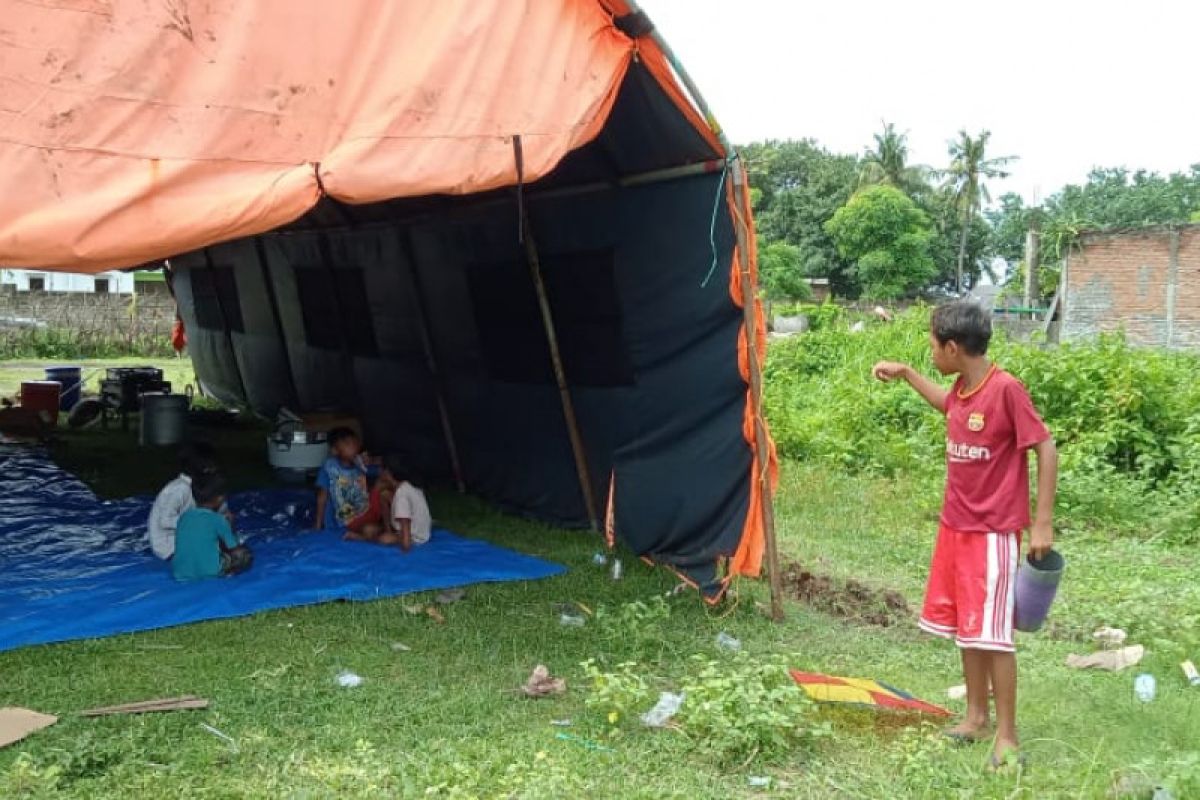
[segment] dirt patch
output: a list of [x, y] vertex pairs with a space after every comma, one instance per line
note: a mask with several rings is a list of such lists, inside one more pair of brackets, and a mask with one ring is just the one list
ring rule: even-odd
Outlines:
[[854, 580], [845, 580], [812, 573], [800, 565], [794, 563], [785, 566], [782, 575], [784, 590], [792, 596], [821, 611], [859, 623], [887, 627], [900, 623], [911, 617], [911, 611], [905, 598], [895, 590], [873, 588]]

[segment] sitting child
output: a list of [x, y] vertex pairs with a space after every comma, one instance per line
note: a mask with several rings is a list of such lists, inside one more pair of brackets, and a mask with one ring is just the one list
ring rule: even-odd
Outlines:
[[173, 577], [178, 581], [191, 581], [238, 574], [250, 568], [254, 560], [251, 551], [234, 536], [228, 518], [219, 512], [225, 500], [224, 480], [217, 474], [206, 474], [195, 479], [193, 485], [195, 506], [179, 516], [175, 538], [175, 552], [171, 562]]
[[181, 473], [160, 491], [155, 500], [148, 519], [148, 540], [154, 555], [163, 560], [170, 559], [175, 552], [176, 526], [181, 515], [195, 506], [193, 498], [193, 481], [203, 476], [216, 473], [217, 467], [213, 448], [205, 443], [194, 443], [181, 448], [180, 455]]
[[378, 484], [373, 490], [368, 488], [369, 467], [359, 436], [350, 428], [335, 428], [329, 432], [328, 438], [331, 454], [322, 465], [317, 477], [317, 504], [313, 528], [319, 530], [342, 530], [350, 532], [366, 532], [374, 535], [379, 532], [384, 517], [382, 510], [390, 500], [386, 485]]
[[388, 488], [392, 495], [388, 517], [381, 525], [359, 531], [349, 530], [346, 535], [347, 539], [372, 542], [385, 545], [399, 545], [406, 553], [414, 545], [423, 545], [431, 539], [432, 519], [425, 496], [412, 472], [399, 457], [390, 454], [384, 461], [380, 484]]

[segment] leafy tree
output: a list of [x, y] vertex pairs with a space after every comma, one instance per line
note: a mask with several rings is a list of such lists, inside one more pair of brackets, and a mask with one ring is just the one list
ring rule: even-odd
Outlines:
[[771, 300], [808, 301], [812, 296], [811, 288], [805, 278], [803, 267], [803, 253], [800, 248], [785, 242], [778, 241], [768, 243], [759, 249], [758, 258], [760, 281], [766, 297]]
[[749, 144], [739, 150], [747, 163], [759, 235], [763, 242], [785, 242], [798, 248], [803, 276], [828, 278], [834, 292], [842, 296], [857, 296], [860, 289], [852, 263], [841, 257], [823, 226], [840, 206], [846, 203], [854, 189], [858, 168], [857, 159], [853, 156], [833, 154], [811, 141], [771, 141]]
[[841, 256], [853, 262], [866, 295], [879, 299], [896, 299], [906, 296], [927, 285], [938, 273], [930, 253], [932, 233], [928, 217], [902, 190], [890, 186], [880, 185], [860, 190], [824, 226], [835, 242]]
[[913, 197], [917, 197], [928, 191], [927, 168], [908, 164], [907, 134], [897, 132], [893, 123], [884, 122], [882, 132], [874, 135], [875, 146], [867, 149], [862, 157], [859, 175], [859, 186], [886, 185], [899, 189]]
[[985, 181], [990, 179], [1008, 177], [1003, 167], [1012, 161], [1013, 157], [988, 157], [986, 151], [991, 132], [985, 130], [973, 138], [964, 130], [950, 144], [951, 165], [944, 171], [946, 182], [945, 187], [954, 199], [954, 205], [958, 213], [961, 225], [955, 284], [956, 291], [961, 292], [964, 287], [964, 268], [966, 263], [968, 242], [973, 222], [977, 217], [983, 204], [991, 200]]
[[1050, 218], [1074, 218], [1094, 228], [1130, 227], [1188, 221], [1193, 213], [1200, 210], [1200, 163], [1185, 172], [1178, 172], [1165, 176], [1143, 170], [1131, 171], [1123, 168], [1096, 169], [1092, 171], [1083, 185], [1068, 185], [1047, 200], [1044, 208]]

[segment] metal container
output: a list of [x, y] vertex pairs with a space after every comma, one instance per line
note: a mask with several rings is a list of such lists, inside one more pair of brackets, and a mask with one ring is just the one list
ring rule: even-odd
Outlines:
[[141, 396], [142, 413], [141, 417], [140, 444], [144, 446], [166, 446], [179, 444], [186, 438], [187, 416], [189, 405], [188, 399], [185, 395], [148, 393]]
[[329, 454], [328, 444], [324, 440], [309, 442], [294, 442], [300, 432], [296, 432], [290, 437], [274, 436], [267, 439], [267, 451], [268, 461], [275, 470], [306, 473], [318, 470]]

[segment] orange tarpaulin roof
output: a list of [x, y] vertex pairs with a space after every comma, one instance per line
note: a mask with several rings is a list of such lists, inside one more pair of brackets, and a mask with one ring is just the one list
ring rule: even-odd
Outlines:
[[[549, 173], [566, 153], [592, 140], [603, 127], [635, 47], [612, 23], [625, 5], [585, 0], [340, 0], [211, 0], [202, 4], [185, 0], [0, 0], [0, 265], [86, 271], [132, 265], [278, 227], [303, 215], [322, 192], [350, 204], [400, 197], [483, 191], [516, 183], [511, 134], [523, 136], [526, 181]], [[716, 140], [679, 89], [658, 47], [643, 39], [643, 60], [701, 132]]]

